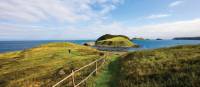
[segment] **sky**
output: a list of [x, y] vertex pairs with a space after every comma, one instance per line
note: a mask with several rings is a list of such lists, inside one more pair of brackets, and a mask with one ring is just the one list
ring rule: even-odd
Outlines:
[[140, 37], [152, 39], [161, 38], [166, 39], [170, 39], [176, 37], [189, 37], [200, 36], [200, 4], [199, 6], [200, 0], [0, 0], [0, 41], [9, 40], [81, 40], [96, 39], [101, 36], [105, 34], [119, 34], [126, 35], [130, 37]]

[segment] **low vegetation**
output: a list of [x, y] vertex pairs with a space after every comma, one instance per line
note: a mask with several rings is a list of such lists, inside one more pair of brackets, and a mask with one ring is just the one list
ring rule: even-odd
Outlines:
[[[97, 77], [91, 77], [86, 83], [82, 84], [87, 87], [200, 87], [200, 50], [200, 45], [192, 45], [188, 46], [180, 46], [168, 48], [164, 48], [153, 50], [139, 51], [127, 53], [123, 53], [105, 52], [110, 55], [107, 57], [107, 61], [103, 70], [98, 71]], [[65, 77], [70, 74], [72, 70], [75, 70], [101, 57], [102, 57], [102, 52], [100, 52], [95, 49], [88, 47], [74, 44], [70, 43], [63, 43], [52, 43], [46, 44], [33, 48], [21, 51], [12, 52], [0, 54], [0, 87], [49, 87], [51, 86]], [[80, 82], [84, 78], [95, 68], [95, 66], [91, 66], [86, 69], [80, 72], [75, 75], [76, 79], [76, 83]], [[61, 87], [65, 86], [68, 87], [72, 86], [72, 80], [70, 79], [64, 82], [66, 83], [60, 85]], [[115, 36], [114, 40], [119, 38]]]
[[[77, 69], [101, 57], [100, 52], [92, 48], [84, 46], [74, 44], [70, 43], [51, 43], [43, 45], [34, 48], [21, 51], [5, 53], [4, 54], [0, 54], [0, 87], [47, 87], [51, 86], [57, 82], [62, 79], [70, 73], [71, 73], [71, 70]], [[78, 75], [82, 77], [77, 79], [80, 79], [85, 76], [91, 71], [93, 67], [88, 67], [90, 68], [78, 74]]]
[[109, 58], [108, 56], [106, 60], [108, 61], [104, 64], [103, 70], [102, 68], [101, 71], [97, 74], [98, 75], [88, 81], [87, 87], [118, 87], [117, 83], [116, 85], [117, 78], [119, 74], [119, 61], [117, 61], [121, 55], [122, 55], [126, 52], [122, 53], [124, 52], [109, 52]]
[[109, 46], [116, 47], [131, 47], [135, 45], [130, 41], [129, 40], [122, 37], [115, 37], [115, 38], [104, 40], [99, 41], [97, 42], [97, 46], [104, 46], [108, 47], [106, 46], [111, 47]]
[[154, 50], [141, 51], [133, 52], [129, 53], [119, 60], [120, 62], [120, 67], [119, 86], [122, 87], [200, 87], [200, 58], [200, 45], [193, 45], [189, 46], [180, 46], [169, 48], [165, 48]]
[[95, 44], [96, 46], [111, 47], [135, 47], [136, 46], [133, 42], [132, 43], [128, 37], [120, 35], [111, 35], [107, 34], [103, 36], [98, 39], [97, 40]]
[[102, 36], [97, 39], [96, 42], [103, 40], [110, 39], [116, 37], [122, 37], [126, 39], [130, 40], [130, 38], [124, 35], [116, 35], [106, 34]]

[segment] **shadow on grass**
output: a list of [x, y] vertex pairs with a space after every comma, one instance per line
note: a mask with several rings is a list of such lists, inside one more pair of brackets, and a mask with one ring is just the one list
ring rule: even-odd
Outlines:
[[118, 85], [119, 81], [119, 77], [118, 79], [120, 70], [119, 60], [119, 57], [115, 59], [116, 60], [111, 61], [109, 65], [108, 66], [108, 71], [110, 74], [111, 75], [112, 75], [108, 84], [109, 84], [109, 87], [118, 87], [119, 83]]

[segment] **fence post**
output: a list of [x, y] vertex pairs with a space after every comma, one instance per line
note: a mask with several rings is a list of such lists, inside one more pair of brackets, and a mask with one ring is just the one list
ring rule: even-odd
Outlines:
[[74, 71], [72, 69], [72, 81], [73, 87], [75, 87], [75, 80], [74, 75]]
[[103, 59], [103, 61], [102, 66], [105, 62], [105, 59]]
[[97, 60], [95, 64], [96, 64], [96, 76], [97, 74], [98, 70], [97, 72], [98, 68], [98, 64], [96, 63], [98, 62]]

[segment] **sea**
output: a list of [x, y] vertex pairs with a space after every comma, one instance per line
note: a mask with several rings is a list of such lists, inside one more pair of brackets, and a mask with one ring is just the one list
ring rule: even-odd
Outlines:
[[[50, 43], [55, 42], [70, 42], [78, 44], [84, 44], [86, 42], [91, 42], [96, 40], [37, 40], [39, 41], [33, 40], [35, 41], [0, 41], [0, 53], [15, 51], [28, 49], [31, 48], [36, 47], [42, 44]], [[129, 51], [144, 50], [147, 49], [155, 49], [159, 48], [170, 47], [180, 45], [187, 45], [200, 44], [200, 40], [133, 40], [133, 42], [141, 46], [138, 48], [129, 48], [124, 50]]]

